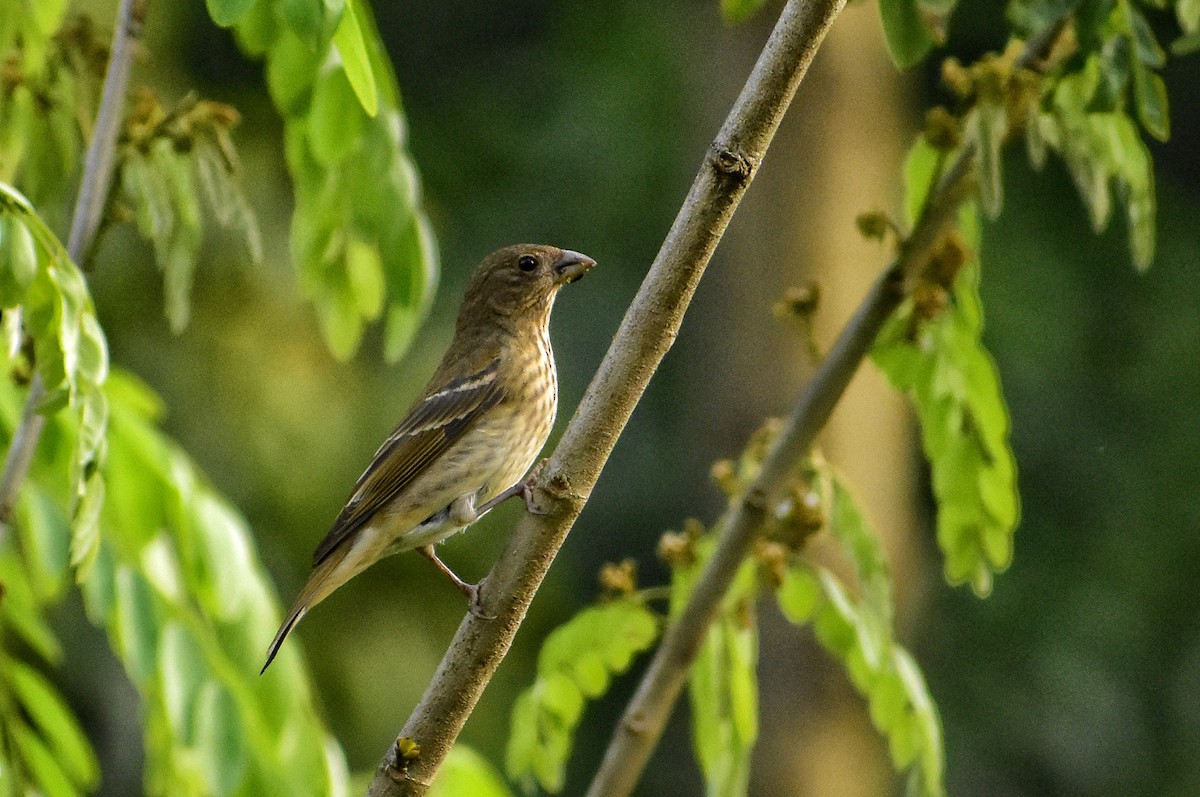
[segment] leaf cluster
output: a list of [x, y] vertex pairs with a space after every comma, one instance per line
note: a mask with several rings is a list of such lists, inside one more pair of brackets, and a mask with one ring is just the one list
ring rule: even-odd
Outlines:
[[208, 0], [209, 10], [217, 24], [232, 26], [243, 52], [266, 60], [268, 89], [285, 122], [285, 155], [297, 194], [291, 229], [291, 249], [303, 290], [316, 309], [328, 346], [341, 359], [356, 352], [367, 323], [384, 318], [384, 355], [391, 361], [399, 358], [428, 307], [436, 282], [436, 249], [420, 203], [419, 180], [405, 146], [405, 129], [398, 88], [367, 7], [361, 0], [331, 0], [309, 3], [280, 0]]

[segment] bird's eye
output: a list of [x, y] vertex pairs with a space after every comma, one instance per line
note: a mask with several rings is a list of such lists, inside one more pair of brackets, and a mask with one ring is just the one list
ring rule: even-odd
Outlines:
[[538, 262], [536, 258], [530, 255], [520, 256], [518, 260], [518, 266], [522, 271], [531, 272], [537, 268]]

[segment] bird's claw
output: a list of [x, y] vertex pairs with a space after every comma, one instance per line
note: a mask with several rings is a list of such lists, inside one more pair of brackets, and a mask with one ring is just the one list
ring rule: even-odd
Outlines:
[[548, 510], [540, 506], [534, 501], [533, 494], [533, 489], [537, 484], [539, 476], [547, 461], [546, 459], [541, 459], [533, 468], [524, 481], [520, 483], [519, 492], [525, 503], [527, 511], [535, 515], [544, 515], [548, 514]]
[[471, 615], [483, 620], [495, 620], [497, 616], [488, 614], [483, 610], [479, 584], [465, 584], [463, 591], [468, 599], [468, 608]]

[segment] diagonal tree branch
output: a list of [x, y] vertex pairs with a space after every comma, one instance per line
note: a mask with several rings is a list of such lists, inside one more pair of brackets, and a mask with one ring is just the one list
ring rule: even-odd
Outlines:
[[908, 278], [919, 272], [930, 259], [934, 245], [970, 189], [971, 158], [960, 158], [938, 191], [939, 201], [931, 204], [903, 254], [877, 280], [798, 399], [782, 431], [765, 458], [759, 474], [734, 509], [682, 613], [668, 629], [622, 718], [590, 787], [588, 797], [618, 797], [631, 793], [660, 737], [692, 665], [738, 569], [751, 550], [769, 510], [777, 500], [797, 462], [807, 453], [888, 318], [905, 297]]
[[[113, 175], [113, 164], [136, 42], [141, 32], [147, 0], [121, 0], [116, 17], [116, 25], [94, 130], [87, 149], [83, 174], [73, 213], [67, 248], [68, 255], [78, 265], [92, 245], [108, 195]], [[31, 382], [18, 426], [14, 432], [0, 477], [0, 530], [8, 524], [22, 483], [28, 471], [46, 419], [38, 409], [45, 391], [39, 375], [35, 374]]]
[[[685, 201], [597, 373], [541, 477], [535, 499], [549, 511], [544, 515], [524, 515], [482, 589], [482, 613], [496, 619], [466, 616], [418, 706], [383, 759], [367, 793], [371, 797], [394, 797], [423, 794], [511, 643], [539, 584], [589, 495], [610, 452], [653, 373], [675, 339], [685, 311], [714, 250], [755, 173], [796, 90], [825, 35], [846, 0], [789, 0], [739, 97], [711, 147]], [[418, 754], [406, 740], [416, 741]]]

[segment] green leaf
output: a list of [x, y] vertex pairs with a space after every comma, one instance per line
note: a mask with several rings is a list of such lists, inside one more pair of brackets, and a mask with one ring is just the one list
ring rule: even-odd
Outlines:
[[253, 556], [249, 543], [249, 534], [240, 518], [227, 506], [211, 495], [200, 495], [193, 510], [196, 517], [196, 540], [199, 544], [198, 555], [192, 565], [192, 588], [203, 600], [206, 607], [214, 617], [227, 621], [233, 620], [242, 614], [250, 597], [245, 588], [250, 583]]
[[736, 24], [744, 21], [755, 15], [765, 4], [767, 0], [720, 0], [720, 8], [723, 19], [730, 24]]
[[[990, 591], [992, 573], [1006, 568], [1011, 561], [1012, 539], [1019, 513], [1015, 462], [1009, 441], [1009, 421], [995, 364], [981, 343], [982, 315], [978, 289], [978, 260], [972, 260], [959, 271], [949, 307], [938, 317], [922, 322], [915, 337], [908, 332], [914, 325], [910, 299], [880, 332], [871, 356], [896, 388], [907, 392], [913, 400], [921, 423], [923, 447], [930, 463], [937, 506], [938, 541], [945, 556], [946, 576], [953, 583], [969, 582], [980, 596]], [[979, 236], [973, 208], [960, 213], [959, 229], [971, 252], [979, 252]]]
[[1008, 129], [1007, 115], [1003, 105], [985, 101], [978, 104], [971, 115], [969, 126], [973, 131], [978, 150], [977, 162], [980, 203], [989, 218], [996, 219], [1003, 207], [1003, 186], [1001, 168], [1001, 152]]
[[68, 0], [39, 0], [39, 2], [31, 4], [32, 17], [40, 33], [48, 37], [57, 32], [61, 25], [68, 6]]
[[920, 216], [928, 196], [939, 178], [944, 155], [930, 144], [924, 137], [919, 137], [909, 152], [904, 163], [905, 209], [905, 218], [908, 228], [913, 227]]
[[903, 70], [913, 66], [925, 57], [934, 45], [935, 39], [922, 17], [917, 0], [880, 0], [879, 7], [889, 54], [895, 64]]
[[34, 483], [29, 483], [22, 488], [16, 508], [17, 527], [21, 535], [21, 540], [31, 584], [40, 601], [45, 601], [58, 595], [64, 582], [69, 560], [69, 544], [70, 536], [66, 518], [47, 494]]
[[1134, 67], [1133, 75], [1138, 118], [1143, 126], [1154, 138], [1164, 142], [1168, 140], [1170, 135], [1168, 101], [1165, 83], [1162, 78], [1147, 67], [1139, 65]]
[[[284, 0], [280, 11], [286, 27], [275, 31], [266, 20], [253, 20], [253, 10], [248, 16], [245, 48], [266, 53], [268, 83], [273, 99], [285, 118], [285, 152], [296, 190], [296, 203], [291, 228], [291, 248], [305, 296], [313, 302], [326, 342], [337, 358], [350, 357], [362, 340], [364, 323], [386, 313], [385, 351], [389, 359], [399, 358], [427, 309], [436, 281], [436, 253], [426, 219], [416, 203], [420, 192], [415, 170], [407, 153], [399, 89], [367, 4], [355, 0], [343, 8], [343, 0], [328, 0], [321, 9], [315, 0]], [[377, 304], [372, 290], [364, 290], [360, 277], [374, 277], [372, 268], [347, 276], [344, 269], [368, 262], [357, 254], [347, 258], [346, 251], [350, 239], [375, 250], [385, 276], [386, 296]], [[336, 54], [330, 54], [319, 32], [331, 19], [337, 21]]]
[[18, 720], [8, 725], [11, 738], [22, 761], [28, 769], [32, 779], [46, 797], [74, 797], [80, 793], [64, 771], [61, 764], [38, 736], [30, 729]]
[[25, 224], [19, 219], [9, 215], [2, 215], [0, 219], [0, 307], [11, 308], [21, 303], [27, 290], [37, 273], [38, 267], [38, 255], [33, 235]]
[[338, 23], [344, 9], [344, 0], [280, 0], [277, 7], [282, 18], [291, 30], [315, 52], [323, 52]]
[[214, 794], [233, 794], [243, 778], [247, 767], [247, 750], [240, 723], [236, 704], [228, 692], [217, 683], [210, 681], [203, 684], [196, 699], [194, 723], [195, 727], [192, 734], [203, 771], [210, 783], [210, 792]]
[[815, 576], [808, 570], [797, 568], [789, 568], [784, 575], [783, 581], [777, 592], [777, 599], [783, 615], [792, 623], [798, 625], [811, 622], [821, 598], [821, 588]]
[[1115, 139], [1112, 143], [1112, 151], [1120, 194], [1125, 204], [1129, 230], [1131, 254], [1135, 267], [1144, 273], [1153, 260], [1156, 237], [1156, 204], [1153, 167], [1151, 154], [1132, 122], [1122, 114], [1114, 120]]
[[58, 692], [39, 672], [17, 660], [9, 660], [8, 678], [12, 689], [27, 715], [40, 731], [50, 751], [66, 775], [75, 783], [84, 787], [93, 787], [99, 778], [99, 767], [94, 753], [82, 729], [64, 700]]
[[898, 770], [910, 769], [909, 793], [926, 797], [940, 797], [946, 793], [943, 783], [944, 759], [940, 721], [916, 662], [893, 638], [889, 619], [878, 616], [867, 602], [856, 601], [835, 576], [827, 570], [795, 566], [788, 573], [800, 581], [818, 584], [821, 591], [814, 616], [814, 627], [818, 642], [844, 666], [855, 688], [866, 698], [871, 721], [887, 740], [893, 763]]
[[257, 264], [263, 260], [261, 235], [255, 215], [232, 170], [229, 160], [221, 152], [217, 145], [207, 138], [200, 138], [192, 151], [197, 175], [209, 207], [221, 225], [241, 233], [252, 261]]
[[461, 744], [456, 744], [449, 752], [428, 791], [429, 797], [461, 797], [467, 795], [474, 797], [510, 797], [512, 793], [497, 770], [485, 759], [473, 750]]
[[358, 314], [362, 318], [369, 321], [377, 319], [382, 311], [385, 283], [382, 264], [378, 249], [352, 237], [347, 243], [345, 259], [347, 275], [351, 292], [354, 297]]
[[187, 158], [174, 150], [174, 145], [168, 139], [159, 139], [153, 144], [151, 150], [151, 167], [161, 176], [166, 188], [168, 200], [167, 211], [172, 217], [169, 235], [153, 240], [157, 261], [164, 274], [165, 311], [173, 331], [177, 333], [186, 327], [190, 312], [190, 296], [201, 239], [201, 216], [193, 169]]
[[345, 71], [333, 67], [322, 72], [314, 84], [312, 105], [309, 113], [307, 129], [312, 153], [319, 165], [328, 168], [335, 166], [355, 149], [363, 130], [365, 118], [363, 110]]
[[359, 20], [358, 0], [345, 0], [345, 11], [334, 35], [333, 42], [340, 56], [346, 77], [366, 114], [371, 117], [375, 117], [379, 109], [378, 92], [367, 47]]
[[550, 634], [540, 650], [536, 680], [514, 703], [505, 765], [511, 778], [532, 785], [535, 779], [547, 792], [556, 793], [562, 788], [573, 739], [586, 699], [594, 699], [607, 691], [612, 676], [626, 671], [635, 655], [647, 649], [658, 637], [658, 620], [639, 600], [622, 599], [586, 609]]
[[210, 16], [216, 24], [222, 27], [229, 27], [236, 24], [242, 19], [256, 0], [205, 0]]
[[313, 84], [320, 71], [321, 63], [308, 45], [289, 30], [285, 30], [271, 45], [267, 62], [267, 85], [275, 105], [289, 119], [293, 119], [305, 112], [312, 90]]
[[758, 631], [749, 594], [740, 605], [725, 610], [710, 628], [701, 651], [689, 672], [689, 696], [692, 710], [693, 740], [709, 795], [745, 795], [748, 791], [751, 752], [757, 737], [758, 711], [757, 675]]
[[1173, 55], [1177, 57], [1181, 57], [1191, 55], [1200, 50], [1200, 31], [1195, 31], [1173, 41], [1170, 46], [1170, 50]]
[[143, 682], [154, 670], [158, 655], [159, 629], [152, 592], [144, 579], [128, 567], [122, 566], [117, 569], [114, 585], [116, 608], [113, 627], [110, 631], [113, 643], [132, 676]]
[[0, 581], [4, 586], [3, 600], [0, 600], [0, 614], [3, 618], [3, 625], [11, 630], [38, 655], [48, 662], [55, 663], [61, 660], [62, 654], [59, 642], [42, 615], [35, 595], [25, 570], [24, 563], [11, 551], [0, 555]]
[[158, 677], [162, 685], [162, 699], [166, 714], [174, 734], [186, 745], [195, 744], [196, 715], [200, 692], [205, 685], [207, 678], [203, 652], [195, 640], [178, 623], [169, 623], [162, 629], [158, 657]]
[[1174, 6], [1176, 14], [1180, 27], [1185, 34], [1192, 34], [1197, 32], [1200, 27], [1200, 0], [1176, 0]]

